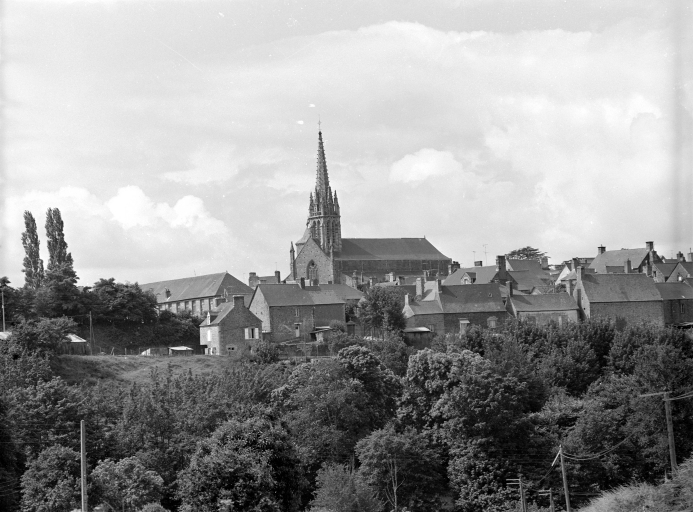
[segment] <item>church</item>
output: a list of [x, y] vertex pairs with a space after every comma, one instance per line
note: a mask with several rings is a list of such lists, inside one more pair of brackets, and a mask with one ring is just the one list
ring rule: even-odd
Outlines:
[[299, 281], [303, 277], [308, 284], [345, 284], [355, 287], [361, 284], [400, 280], [423, 276], [430, 277], [447, 275], [453, 262], [436, 248], [425, 238], [342, 238], [340, 209], [337, 193], [330, 187], [322, 134], [319, 130], [316, 181], [315, 190], [310, 193], [308, 215], [304, 234], [290, 249], [290, 271], [287, 281]]

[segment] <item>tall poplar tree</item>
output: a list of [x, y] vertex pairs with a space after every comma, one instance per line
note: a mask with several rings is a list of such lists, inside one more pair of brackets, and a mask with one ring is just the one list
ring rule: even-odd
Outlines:
[[48, 208], [46, 220], [46, 232], [49, 255], [49, 259], [47, 267], [47, 271], [54, 271], [63, 266], [73, 269], [73, 260], [71, 254], [67, 252], [67, 244], [64, 237], [64, 225], [59, 208]]
[[22, 234], [22, 241], [25, 251], [25, 256], [23, 262], [23, 271], [25, 275], [25, 286], [34, 289], [38, 289], [42, 284], [44, 277], [44, 271], [43, 260], [40, 258], [39, 241], [35, 219], [30, 211], [24, 211], [25, 230]]

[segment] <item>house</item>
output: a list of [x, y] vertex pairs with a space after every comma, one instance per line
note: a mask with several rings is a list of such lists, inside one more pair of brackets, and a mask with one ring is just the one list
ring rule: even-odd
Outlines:
[[249, 275], [248, 284], [250, 288], [254, 289], [260, 284], [281, 284], [280, 271], [275, 271], [274, 275], [266, 276], [259, 276], [254, 272], [250, 272]]
[[245, 306], [245, 295], [235, 295], [231, 302], [223, 303], [217, 311], [208, 313], [207, 317], [199, 327], [200, 331], [200, 344], [205, 347], [205, 353], [211, 355], [227, 355], [237, 359], [250, 354], [253, 348], [253, 344], [261, 339], [262, 331], [262, 321], [257, 317]]
[[666, 281], [667, 283], [672, 282], [680, 282], [688, 278], [693, 277], [693, 261], [685, 262], [687, 261], [679, 261], [671, 272], [669, 276]]
[[656, 283], [655, 285], [661, 296], [663, 303], [664, 322], [668, 325], [678, 325], [693, 322], [693, 283], [687, 280], [686, 281], [666, 283]]
[[550, 322], [556, 322], [559, 326], [569, 322], [579, 322], [579, 308], [574, 298], [567, 293], [536, 294], [534, 295], [514, 295], [511, 284], [508, 298], [506, 305], [508, 312], [516, 318], [540, 325], [546, 324]]
[[166, 310], [177, 313], [188, 311], [194, 315], [202, 317], [209, 311], [217, 308], [229, 298], [235, 295], [244, 295], [248, 303], [254, 290], [226, 272], [143, 284], [140, 288], [145, 291], [150, 291], [157, 296], [157, 305], [160, 311]]
[[443, 285], [441, 280], [437, 280], [433, 289], [424, 289], [423, 297], [412, 300], [407, 294], [403, 311], [407, 321], [407, 329], [426, 327], [430, 332], [443, 334], [465, 332], [468, 326], [473, 325], [495, 328], [508, 317], [500, 292], [500, 287], [498, 283], [468, 285]]
[[346, 321], [345, 301], [337, 296], [334, 290], [323, 289], [322, 285], [316, 286], [306, 286], [305, 279], [301, 279], [298, 284], [261, 284], [257, 286], [250, 301], [249, 310], [262, 321], [263, 338], [275, 342], [283, 342], [291, 340], [310, 340], [310, 333], [316, 331], [316, 327], [327, 327], [332, 320]]
[[308, 284], [345, 284], [355, 287], [372, 279], [376, 282], [386, 281], [388, 274], [393, 272], [397, 275], [421, 275], [425, 272], [439, 276], [445, 274], [454, 263], [425, 238], [342, 238], [340, 206], [336, 191], [331, 190], [322, 134], [319, 130], [316, 178], [316, 184], [309, 197], [308, 214], [303, 235], [295, 244], [291, 241], [289, 253], [289, 274], [287, 281], [297, 282], [303, 277]]
[[578, 266], [582, 265], [583, 267], [588, 268], [594, 258], [590, 257], [575, 257], [571, 259], [564, 261], [563, 265], [558, 274], [555, 278], [555, 282], [557, 286], [565, 286], [566, 284], [564, 281], [567, 276], [572, 273], [576, 270]]
[[90, 353], [88, 341], [74, 334], [68, 333], [64, 341], [61, 345], [59, 350], [61, 354], [78, 355], [87, 355]]
[[657, 263], [662, 263], [662, 260], [656, 252], [654, 248], [654, 242], [647, 241], [644, 248], [613, 250], [607, 251], [605, 246], [599, 246], [597, 255], [588, 267], [600, 274], [613, 273], [621, 273], [628, 262], [630, 262], [631, 271], [637, 273], [642, 273], [652, 277], [652, 266]]
[[665, 323], [662, 300], [660, 293], [653, 280], [644, 273], [586, 273], [584, 267], [578, 266], [576, 273], [576, 281], [573, 289], [573, 281], [569, 281], [569, 292], [576, 301], [580, 309], [582, 318], [594, 318], [598, 317], [615, 319], [619, 318], [629, 324], [635, 324], [645, 321], [661, 325]]
[[489, 266], [475, 265], [474, 267], [460, 268], [456, 270], [445, 278], [443, 282], [445, 286], [465, 284], [487, 284], [492, 282], [497, 278], [498, 268], [495, 266]]
[[194, 354], [194, 350], [192, 348], [184, 346], [177, 346], [175, 347], [168, 347], [168, 352], [170, 356], [191, 356]]

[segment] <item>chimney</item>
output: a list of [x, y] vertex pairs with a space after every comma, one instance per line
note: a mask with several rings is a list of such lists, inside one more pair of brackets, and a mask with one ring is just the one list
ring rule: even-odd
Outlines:
[[305, 278], [303, 277], [301, 277], [299, 283], [299, 285], [301, 289], [305, 289]]
[[403, 276], [398, 276], [397, 280], [398, 284], [398, 285], [402, 286], [405, 285], [405, 277]]
[[682, 252], [679, 251], [677, 254], [677, 260], [680, 262], [686, 262], [686, 260]]
[[576, 270], [579, 265], [579, 259], [576, 257], [575, 257], [571, 259], [571, 264], [570, 262], [571, 267], [569, 268], [573, 271], [577, 271]]
[[604, 247], [603, 245], [598, 247], [598, 254], [603, 254], [606, 250], [605, 245]]
[[579, 267], [578, 265], [576, 272], [577, 278], [577, 282], [580, 283], [581, 283], [583, 278], [584, 272], [584, 268], [581, 264]]
[[409, 295], [407, 292], [404, 296], [404, 303], [405, 307], [409, 306]]
[[234, 309], [239, 308], [245, 308], [244, 297], [243, 295], [234, 295], [233, 298], [233, 307]]
[[459, 262], [455, 261], [453, 261], [452, 264], [452, 269], [453, 273], [457, 270], [461, 269], [460, 268], [460, 266]]
[[395, 277], [394, 272], [390, 272], [388, 275], [388, 282], [395, 282]]
[[170, 289], [168, 288], [165, 289], [165, 294], [166, 298], [170, 298], [171, 294]]
[[448, 265], [448, 275], [451, 275], [453, 272], [453, 267], [452, 263]]
[[573, 281], [571, 280], [565, 280], [566, 288], [567, 293], [571, 296], [573, 295]]
[[548, 257], [544, 256], [541, 259], [541, 265], [542, 269], [548, 269], [549, 267], [548, 261]]
[[506, 260], [505, 255], [498, 255], [496, 259], [496, 263], [497, 277], [498, 281], [503, 284], [507, 281], [506, 264]]
[[423, 297], [424, 293], [424, 282], [423, 278], [417, 278], [416, 281], [416, 295], [419, 297]]
[[647, 250], [651, 252], [652, 251], [654, 250], [654, 242], [652, 241], [648, 241], [647, 243], [646, 241], [646, 246]]
[[508, 296], [511, 297], [513, 296], [513, 285], [512, 281], [508, 281], [507, 285], [508, 287]]
[[693, 252], [689, 252], [687, 255], [687, 261], [689, 262], [693, 262]]
[[483, 261], [479, 260], [478, 261], [474, 261], [474, 265], [475, 267], [479, 267], [483, 266]]
[[281, 284], [280, 273], [280, 271], [276, 270], [275, 272], [275, 276], [277, 283], [277, 284]]
[[442, 280], [440, 279], [436, 279], [437, 290], [440, 294], [442, 291]]
[[624, 264], [624, 272], [627, 274], [632, 273], [632, 264], [630, 259], [627, 259]]

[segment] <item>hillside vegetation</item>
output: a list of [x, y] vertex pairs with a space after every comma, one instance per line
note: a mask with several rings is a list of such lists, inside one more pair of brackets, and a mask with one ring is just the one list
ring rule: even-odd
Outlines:
[[202, 355], [182, 357], [152, 356], [89, 356], [61, 355], [53, 358], [50, 363], [51, 370], [56, 377], [60, 377], [69, 384], [77, 384], [81, 383], [94, 384], [98, 382], [144, 383], [148, 381], [152, 370], [164, 371], [169, 368], [174, 375], [190, 372], [196, 375], [203, 375], [215, 372], [220, 372], [234, 364], [229, 359], [217, 356], [206, 356]]

